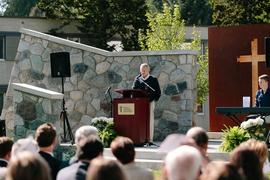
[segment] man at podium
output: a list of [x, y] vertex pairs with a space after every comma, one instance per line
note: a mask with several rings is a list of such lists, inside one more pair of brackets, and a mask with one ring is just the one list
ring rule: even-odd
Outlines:
[[159, 83], [156, 77], [150, 75], [150, 68], [148, 64], [146, 63], [144, 63], [140, 65], [140, 73], [139, 75], [135, 77], [132, 88], [135, 89], [140, 89], [146, 91], [146, 92], [148, 95], [150, 103], [150, 120], [149, 125], [150, 129], [149, 140], [151, 142], [153, 141], [154, 129], [154, 115], [155, 101], [158, 101], [161, 95], [161, 91], [160, 88]]
[[266, 74], [262, 74], [264, 75], [259, 76], [259, 80], [258, 81], [260, 89], [257, 91], [256, 98], [256, 107], [270, 107], [270, 95], [269, 80], [269, 76]]

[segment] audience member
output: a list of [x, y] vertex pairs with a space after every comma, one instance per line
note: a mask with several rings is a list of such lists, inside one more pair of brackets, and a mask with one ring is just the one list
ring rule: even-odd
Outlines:
[[29, 136], [29, 137], [17, 140], [12, 147], [11, 154], [11, 158], [15, 157], [22, 152], [28, 151], [29, 152], [38, 154], [39, 150], [39, 148], [36, 141], [34, 140], [32, 136]]
[[200, 168], [204, 169], [209, 162], [210, 161], [207, 154], [208, 144], [208, 136], [206, 132], [203, 128], [199, 127], [192, 127], [191, 130], [190, 128], [186, 134], [187, 137], [194, 139], [195, 142], [198, 147], [198, 148], [201, 153], [203, 158], [202, 161], [202, 167]]
[[7, 175], [6, 180], [51, 180], [49, 167], [45, 160], [41, 158], [38, 154], [33, 154], [35, 153], [25, 151], [20, 153], [15, 156], [17, 157], [12, 157], [11, 160], [7, 169]]
[[123, 168], [127, 176], [127, 179], [130, 180], [153, 180], [153, 176], [151, 171], [149, 170], [144, 169], [136, 165], [134, 161], [135, 157], [135, 152], [134, 145], [132, 140], [126, 137], [123, 137], [119, 136], [113, 140], [110, 146], [111, 149], [114, 156], [123, 164]]
[[51, 170], [52, 179], [56, 179], [57, 174], [60, 169], [64, 167], [64, 163], [53, 156], [53, 152], [55, 147], [57, 143], [57, 139], [55, 127], [51, 124], [49, 123], [45, 123], [38, 127], [36, 131], [35, 138], [37, 142], [40, 149], [39, 153], [47, 162], [48, 163]]
[[12, 139], [11, 139], [7, 137], [0, 137], [0, 167], [6, 167], [8, 165], [8, 161], [10, 160], [11, 155], [11, 151], [13, 143]]
[[121, 163], [120, 165], [117, 161], [104, 159], [102, 158], [97, 158], [92, 161], [91, 160], [91, 165], [88, 170], [87, 176], [87, 180], [127, 180], [123, 169], [122, 168]]
[[262, 169], [264, 165], [265, 164], [268, 157], [268, 148], [265, 142], [256, 140], [254, 139], [249, 139], [249, 140], [244, 142], [239, 145], [239, 147], [247, 149], [250, 149], [254, 151], [257, 155], [260, 161], [260, 165]]
[[222, 161], [211, 161], [213, 162], [208, 163], [205, 169], [201, 175], [200, 178], [200, 180], [245, 180], [235, 166], [228, 162]]
[[164, 179], [169, 180], [194, 180], [198, 179], [200, 172], [200, 166], [202, 159], [202, 158], [201, 154], [197, 148], [191, 146], [185, 145], [183, 145], [169, 152], [165, 158], [163, 170], [163, 173]]
[[87, 171], [90, 161], [95, 158], [99, 156], [102, 156], [103, 152], [103, 145], [99, 138], [96, 136], [90, 135], [92, 136], [86, 137], [77, 142], [77, 149], [76, 156], [78, 160], [79, 161], [59, 171], [58, 175], [57, 176], [57, 180], [85, 180], [86, 178]]
[[159, 152], [163, 153], [167, 153], [181, 146], [185, 145], [192, 146], [196, 148], [198, 148], [194, 140], [194, 139], [191, 138], [181, 134], [169, 134], [161, 144], [159, 150]]
[[82, 139], [88, 137], [92, 135], [98, 136], [98, 129], [96, 127], [88, 125], [84, 125], [86, 126], [82, 126], [76, 130], [75, 135], [75, 144], [76, 144]]
[[0, 180], [5, 180], [6, 178], [7, 171], [7, 167], [0, 167]]
[[259, 158], [255, 152], [256, 151], [246, 148], [244, 148], [240, 146], [237, 146], [230, 154], [230, 162], [238, 168], [238, 170], [242, 171], [244, 176], [245, 176], [245, 180], [263, 180], [263, 174]]
[[[86, 126], [82, 126], [76, 130], [75, 135], [75, 144], [77, 145], [79, 141], [92, 135], [98, 137], [98, 129], [96, 127], [88, 125], [84, 125]], [[76, 157], [77, 156], [71, 157], [69, 164], [72, 164], [77, 162], [79, 160]]]

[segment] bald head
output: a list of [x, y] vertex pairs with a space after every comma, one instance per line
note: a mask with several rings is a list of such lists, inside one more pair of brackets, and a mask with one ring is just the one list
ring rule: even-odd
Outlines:
[[208, 142], [208, 136], [206, 132], [203, 128], [199, 127], [191, 127], [193, 128], [189, 129], [186, 135], [186, 136], [191, 138], [194, 139], [195, 143], [196, 141], [197, 146], [202, 147], [206, 146], [205, 145], [207, 146]]

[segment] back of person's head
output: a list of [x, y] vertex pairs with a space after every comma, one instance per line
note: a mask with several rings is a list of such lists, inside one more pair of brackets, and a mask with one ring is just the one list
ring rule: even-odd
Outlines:
[[165, 156], [164, 167], [164, 176], [169, 180], [194, 180], [198, 178], [200, 171], [200, 166], [202, 159], [202, 157], [200, 153], [196, 148], [191, 146], [183, 145], [172, 151], [168, 153], [166, 157]]
[[32, 138], [34, 137], [29, 136], [28, 138], [25, 138], [17, 140], [12, 147], [11, 156], [11, 158], [15, 157], [22, 152], [26, 151], [34, 153], [38, 153], [39, 149], [39, 148], [36, 141]]
[[213, 161], [209, 163], [208, 164], [203, 172], [200, 177], [200, 180], [243, 180], [243, 178], [242, 176], [235, 166], [228, 162], [220, 161]]
[[6, 156], [11, 153], [11, 151], [13, 144], [13, 140], [11, 138], [7, 137], [3, 137], [5, 136], [1, 137], [0, 138], [0, 158], [5, 159]]
[[87, 180], [126, 180], [126, 177], [122, 168], [121, 163], [120, 165], [117, 161], [100, 158], [97, 158], [92, 161], [90, 166], [88, 170], [87, 176]]
[[79, 141], [77, 145], [77, 149], [76, 154], [78, 160], [91, 160], [101, 155], [102, 155], [103, 151], [103, 144], [100, 139], [96, 136], [91, 136], [84, 138]]
[[192, 146], [196, 148], [198, 148], [195, 141], [191, 138], [186, 136], [187, 135], [179, 134], [171, 134], [167, 136], [160, 145], [159, 150], [160, 153], [167, 153], [181, 146], [185, 145]]
[[110, 146], [111, 149], [114, 156], [123, 164], [127, 164], [134, 161], [135, 155], [135, 151], [133, 142], [130, 138], [124, 137], [118, 136], [120, 137], [115, 138], [112, 142]]
[[230, 153], [230, 162], [234, 165], [241, 171], [242, 171], [244, 175], [246, 180], [254, 180], [254, 179], [258, 180], [262, 180], [263, 178], [263, 173], [262, 168], [260, 165], [259, 157], [258, 156], [255, 152], [254, 150], [249, 149], [238, 146]]
[[46, 123], [39, 126], [36, 131], [35, 138], [37, 142], [39, 147], [46, 147], [50, 146], [55, 143], [56, 137], [56, 131], [55, 127], [51, 124], [50, 123]]
[[98, 131], [96, 127], [88, 125], [84, 126], [82, 126], [76, 130], [75, 135], [75, 141], [76, 145], [81, 139], [91, 136], [89, 135], [94, 135], [98, 136]]
[[22, 152], [15, 157], [11, 159], [7, 171], [7, 175], [6, 180], [49, 180], [51, 179], [50, 174], [50, 170], [48, 165], [45, 161], [45, 160], [41, 158], [38, 154], [36, 154], [29, 152]]
[[249, 140], [244, 142], [239, 145], [240, 147], [248, 149], [254, 150], [254, 152], [258, 155], [260, 162], [261, 167], [263, 167], [263, 165], [268, 157], [268, 148], [265, 142], [253, 139], [249, 139]]
[[208, 136], [206, 132], [203, 128], [199, 127], [192, 127], [191, 130], [190, 128], [186, 134], [186, 136], [194, 139], [196, 143], [199, 147], [204, 147], [206, 145], [207, 147], [208, 141]]

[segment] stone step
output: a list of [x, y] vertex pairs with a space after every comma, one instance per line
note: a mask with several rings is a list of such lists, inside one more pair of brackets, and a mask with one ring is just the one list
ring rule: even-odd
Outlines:
[[222, 132], [207, 132], [207, 134], [210, 140], [211, 139], [219, 139], [220, 140], [222, 136]]

